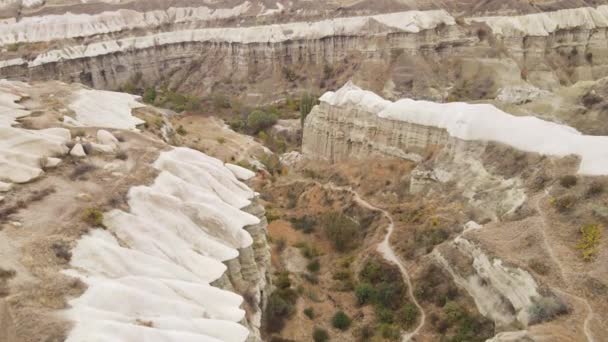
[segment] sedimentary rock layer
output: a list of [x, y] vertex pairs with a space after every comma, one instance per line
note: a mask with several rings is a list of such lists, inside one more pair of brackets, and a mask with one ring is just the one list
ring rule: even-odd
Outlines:
[[[510, 17], [475, 17], [457, 22], [446, 10], [412, 11], [275, 24], [236, 26], [227, 22], [215, 27], [207, 18], [240, 13], [236, 6], [231, 14], [210, 10], [164, 11], [160, 14], [141, 14], [142, 20], [124, 20], [130, 16], [119, 11], [68, 16], [56, 15], [5, 21], [0, 25], [0, 42], [4, 42], [6, 52], [0, 63], [0, 75], [16, 78], [42, 80], [52, 78], [82, 82], [97, 88], [117, 89], [138, 75], [146, 85], [156, 84], [162, 79], [180, 90], [204, 93], [220, 83], [225, 87], [229, 84], [245, 86], [252, 93], [267, 93], [265, 81], [281, 82], [286, 78], [290, 83], [304, 75], [321, 90], [330, 85], [332, 80], [351, 76], [369, 81], [374, 88], [392, 97], [415, 96], [445, 99], [452, 83], [479, 78], [485, 82], [480, 97], [492, 97], [497, 89], [507, 85], [531, 83], [541, 88], [552, 89], [573, 81], [600, 78], [608, 75], [607, 9], [605, 5]], [[288, 70], [297, 63], [298, 70]]]
[[443, 104], [407, 99], [392, 102], [384, 99], [372, 92], [362, 90], [349, 82], [337, 92], [329, 92], [320, 97], [321, 104], [306, 118], [303, 141], [303, 152], [335, 160], [375, 152], [406, 158], [412, 153], [420, 153], [429, 148], [453, 145], [455, 139], [463, 141], [487, 141], [501, 143], [523, 151], [552, 156], [563, 157], [571, 154], [578, 155], [581, 159], [579, 173], [591, 175], [608, 175], [608, 136], [584, 136], [571, 127], [539, 119], [535, 117], [517, 117], [504, 112], [491, 105], [482, 104], [450, 103]]

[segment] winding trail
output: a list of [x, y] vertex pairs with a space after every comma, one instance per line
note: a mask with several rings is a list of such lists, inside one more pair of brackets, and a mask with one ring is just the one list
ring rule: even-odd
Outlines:
[[[549, 195], [550, 189], [545, 189], [544, 194], [536, 199], [534, 206], [541, 219], [541, 233], [543, 236], [543, 241], [545, 249], [548, 253], [550, 258], [558, 268], [561, 278], [564, 283], [565, 288], [569, 287], [568, 281], [562, 263], [556, 255], [549, 241], [546, 231], [549, 226], [544, 211], [541, 206], [541, 204]], [[583, 331], [588, 342], [594, 342], [596, 341], [591, 330], [590, 325], [591, 322], [594, 318], [594, 312], [588, 300], [565, 291], [556, 287], [551, 287], [552, 290], [561, 294], [572, 298], [584, 304], [588, 313], [583, 324]]]
[[385, 237], [377, 246], [377, 251], [381, 254], [384, 259], [390, 263], [397, 265], [408, 287], [408, 295], [419, 310], [420, 314], [420, 319], [418, 324], [414, 330], [403, 334], [401, 340], [403, 342], [409, 341], [420, 332], [425, 323], [426, 317], [424, 310], [415, 297], [413, 292], [413, 288], [409, 274], [404, 264], [394, 251], [390, 243], [390, 238], [394, 229], [394, 222], [392, 217], [387, 211], [374, 206], [362, 198], [358, 193], [350, 187], [343, 187], [337, 186], [331, 183], [323, 184], [316, 182], [321, 187], [339, 191], [346, 191], [352, 194], [356, 202], [363, 207], [373, 211], [379, 212], [386, 217], [389, 223]]

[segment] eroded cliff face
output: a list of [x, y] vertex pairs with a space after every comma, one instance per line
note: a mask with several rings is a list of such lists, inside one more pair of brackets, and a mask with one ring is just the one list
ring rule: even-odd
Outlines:
[[[427, 255], [412, 249], [425, 241], [416, 235], [419, 231], [397, 232], [401, 239], [414, 239], [413, 245], [406, 241], [392, 240], [395, 245], [404, 244], [403, 256], [411, 262], [410, 267], [414, 269], [418, 263], [429, 262], [437, 264], [472, 298], [479, 313], [494, 322], [496, 333], [493, 341], [552, 338], [556, 340], [591, 339], [606, 335], [597, 314], [605, 309], [605, 303], [595, 303], [587, 296], [583, 279], [602, 272], [599, 260], [587, 265], [581, 279], [574, 275], [582, 260], [575, 255], [574, 236], [560, 229], [549, 230], [561, 220], [567, 220], [567, 226], [598, 220], [582, 202], [574, 220], [561, 209], [549, 209], [548, 199], [563, 196], [562, 187], [549, 180], [565, 174], [578, 172], [581, 182], [597, 181], [608, 172], [607, 164], [591, 145], [579, 152], [567, 153], [560, 149], [574, 146], [579, 138], [588, 139], [601, 143], [606, 137], [584, 136], [569, 127], [531, 117], [514, 117], [489, 105], [474, 105], [463, 103], [440, 104], [406, 99], [394, 102], [385, 100], [373, 93], [348, 84], [338, 91], [326, 93], [305, 121], [302, 152], [306, 158], [320, 159], [339, 164], [347, 160], [390, 156], [415, 161], [417, 165], [410, 175], [409, 189], [415, 202], [429, 203], [437, 221], [442, 217], [432, 202], [445, 195], [445, 206], [458, 206], [472, 220], [462, 227], [458, 234], [426, 250]], [[563, 329], [559, 327], [563, 315], [576, 321], [574, 327]], [[408, 215], [422, 215], [423, 210], [413, 204]], [[538, 131], [543, 131], [543, 144], [532, 142]], [[602, 284], [608, 280], [604, 275], [600, 275]], [[394, 204], [394, 200], [388, 200], [387, 208]]]
[[134, 109], [163, 115], [152, 107], [145, 107], [132, 95], [92, 90], [79, 85], [55, 82], [31, 85], [3, 80], [0, 84], [0, 111], [3, 116], [0, 139], [2, 145], [0, 175], [2, 198], [0, 245], [12, 255], [1, 262], [0, 303], [4, 332], [1, 341], [35, 341], [46, 339], [74, 341], [146, 339], [176, 341], [261, 341], [261, 316], [269, 291], [270, 254], [266, 237], [267, 221], [255, 193], [243, 182], [255, 176], [253, 172], [211, 157], [193, 149], [169, 146], [154, 135], [137, 129], [143, 121], [131, 115]]
[[223, 9], [165, 9], [156, 14], [135, 12], [131, 15], [142, 15], [142, 21], [129, 19], [129, 11], [83, 14], [79, 17], [52, 15], [0, 22], [0, 37], [5, 53], [0, 65], [0, 76], [30, 80], [57, 79], [81, 82], [97, 88], [116, 89], [130, 82], [142, 87], [162, 84], [184, 91], [201, 94], [217, 91], [241, 95], [249, 101], [276, 99], [272, 94], [279, 83], [290, 94], [304, 89], [320, 91], [333, 88], [351, 77], [363, 85], [390, 98], [419, 97], [440, 100], [494, 98], [502, 88], [529, 84], [545, 89], [551, 89], [580, 80], [597, 79], [608, 75], [607, 6], [577, 8], [537, 14], [489, 17], [468, 17], [462, 20], [444, 10], [410, 11], [352, 17], [346, 16], [328, 20], [313, 17], [301, 22], [285, 22], [276, 18], [269, 20], [280, 23], [263, 25], [258, 21], [237, 26], [231, 21], [252, 7], [246, 3]]

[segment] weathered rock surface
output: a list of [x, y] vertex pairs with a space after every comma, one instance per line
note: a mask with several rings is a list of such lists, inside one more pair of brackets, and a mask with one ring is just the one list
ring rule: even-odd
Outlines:
[[[458, 98], [468, 99], [493, 98], [498, 90], [507, 86], [532, 84], [543, 89], [552, 89], [581, 80], [597, 79], [608, 75], [608, 47], [605, 43], [608, 6], [583, 7], [525, 15], [483, 17], [474, 15], [457, 23], [455, 14], [428, 6], [426, 11], [407, 11], [373, 15], [345, 16], [325, 21], [314, 16], [298, 22], [305, 11], [297, 11], [293, 22], [285, 22], [281, 16], [248, 25], [235, 26], [231, 20], [257, 6], [248, 2], [224, 9], [184, 8], [157, 9], [146, 13], [128, 9], [99, 13], [91, 7], [88, 14], [44, 15], [8, 20], [0, 24], [0, 44], [21, 43], [16, 51], [8, 51], [0, 64], [0, 76], [33, 80], [57, 79], [81, 82], [97, 88], [114, 89], [134, 81], [140, 86], [155, 84], [161, 79], [178, 89], [203, 94], [212, 89], [243, 94], [242, 87], [247, 89], [243, 97], [250, 101], [260, 101], [259, 96], [269, 99], [279, 83], [288, 88], [302, 78], [310, 79], [313, 87], [322, 90], [329, 89], [349, 78], [365, 82], [365, 86], [392, 98], [411, 96], [437, 99]], [[49, 42], [54, 48], [40, 48], [37, 42]], [[134, 16], [142, 16], [142, 20], [125, 20]], [[370, 13], [370, 8], [364, 8], [358, 13]], [[244, 17], [245, 22], [258, 17]]]

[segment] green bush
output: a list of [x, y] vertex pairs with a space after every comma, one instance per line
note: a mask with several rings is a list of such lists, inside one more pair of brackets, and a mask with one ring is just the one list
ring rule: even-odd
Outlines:
[[393, 340], [397, 340], [400, 336], [400, 331], [399, 327], [396, 326], [391, 324], [381, 324], [378, 329], [379, 329], [381, 336], [386, 339]]
[[577, 177], [573, 175], [567, 175], [562, 177], [561, 177], [559, 181], [561, 186], [567, 188], [569, 188], [576, 185], [578, 180], [577, 181]]
[[148, 104], [152, 104], [155, 102], [157, 95], [156, 89], [153, 87], [149, 87], [151, 88], [146, 88], [143, 95], [143, 101]]
[[355, 295], [357, 299], [357, 303], [360, 305], [364, 305], [372, 302], [372, 301], [375, 296], [375, 292], [374, 288], [371, 284], [367, 283], [359, 283], [355, 289]]
[[321, 254], [316, 247], [312, 246], [309, 244], [305, 242], [300, 242], [295, 245], [295, 247], [299, 248], [300, 251], [305, 258], [310, 259], [314, 258], [320, 255]]
[[291, 281], [288, 272], [284, 271], [285, 272], [281, 272], [277, 273], [275, 281], [275, 286], [280, 289], [285, 289], [290, 287], [291, 285]]
[[276, 154], [272, 154], [270, 155], [264, 155], [261, 159], [260, 157], [260, 161], [264, 166], [269, 173], [273, 175], [278, 174], [282, 172], [283, 167], [278, 156]]
[[556, 317], [560, 315], [566, 314], [570, 311], [568, 306], [560, 299], [553, 296], [548, 297], [534, 298], [533, 303], [528, 310], [530, 317], [529, 324], [536, 324], [552, 320]]
[[590, 261], [594, 259], [598, 251], [599, 246], [601, 237], [601, 230], [600, 225], [596, 224], [589, 224], [582, 227], [580, 231], [581, 232], [581, 236], [576, 247], [581, 250], [582, 256], [585, 261]]
[[568, 211], [574, 207], [576, 203], [576, 197], [572, 195], [565, 195], [560, 197], [555, 200], [554, 204], [556, 208], [559, 212], [564, 213]]
[[299, 107], [300, 113], [300, 117], [302, 128], [304, 124], [305, 119], [311, 111], [317, 101], [314, 97], [309, 94], [304, 94], [301, 99]]
[[601, 182], [596, 180], [596, 181], [591, 182], [586, 191], [585, 195], [589, 198], [589, 197], [593, 197], [599, 195], [604, 192], [604, 184]]
[[305, 309], [304, 308], [303, 313], [310, 319], [314, 319], [315, 316], [314, 309], [310, 307]]
[[266, 329], [270, 332], [276, 332], [280, 331], [284, 327], [285, 321], [292, 314], [294, 310], [294, 304], [282, 297], [280, 293], [275, 291], [270, 296], [267, 303], [265, 312], [266, 322]]
[[359, 242], [359, 238], [360, 228], [358, 223], [345, 215], [337, 212], [329, 212], [323, 216], [322, 220], [326, 237], [329, 239], [335, 249], [340, 252], [355, 248]]
[[320, 270], [320, 263], [318, 259], [316, 259], [308, 263], [307, 268], [308, 271], [314, 273], [318, 273]]
[[187, 132], [183, 126], [181, 124], [176, 131], [178, 134], [183, 136], [187, 134]]
[[326, 330], [321, 328], [315, 327], [313, 333], [313, 338], [314, 342], [325, 342], [329, 340], [329, 335], [327, 331]]
[[103, 215], [102, 211], [96, 208], [90, 208], [86, 209], [83, 216], [83, 220], [90, 225], [96, 227], [103, 227]]
[[314, 218], [307, 216], [302, 216], [304, 217], [295, 218], [291, 218], [290, 221], [291, 222], [294, 229], [299, 230], [306, 234], [308, 234], [312, 233], [317, 222]]
[[336, 328], [343, 331], [347, 330], [350, 326], [352, 322], [350, 318], [344, 312], [340, 310], [332, 317], [332, 326]]
[[418, 318], [419, 312], [418, 308], [414, 304], [410, 303], [407, 303], [400, 309], [398, 313], [399, 319], [403, 324], [405, 328], [409, 328], [413, 326], [416, 322]]
[[256, 134], [261, 131], [271, 127], [277, 122], [278, 118], [275, 114], [271, 113], [264, 112], [260, 110], [255, 110], [248, 115], [247, 120], [247, 125], [252, 132], [252, 133]]

